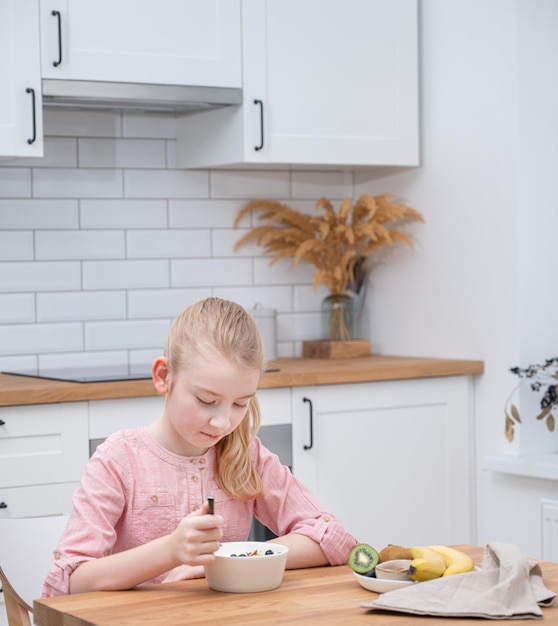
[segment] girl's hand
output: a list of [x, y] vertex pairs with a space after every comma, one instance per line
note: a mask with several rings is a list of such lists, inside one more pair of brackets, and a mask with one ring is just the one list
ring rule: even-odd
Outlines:
[[214, 552], [218, 550], [223, 533], [221, 528], [225, 520], [218, 514], [209, 515], [207, 501], [200, 509], [191, 513], [183, 518], [171, 536], [171, 548], [175, 562], [191, 566], [202, 566], [214, 560]]
[[173, 582], [190, 579], [201, 578], [205, 577], [205, 571], [203, 566], [198, 566], [180, 565], [169, 572], [163, 582]]

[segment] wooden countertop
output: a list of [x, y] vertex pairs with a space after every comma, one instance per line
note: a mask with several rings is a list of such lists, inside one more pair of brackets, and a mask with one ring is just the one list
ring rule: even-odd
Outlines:
[[[366, 357], [343, 359], [296, 358], [275, 360], [269, 363], [269, 368], [280, 370], [264, 373], [261, 378], [259, 388], [265, 389], [273, 388], [361, 382], [367, 382], [479, 374], [483, 373], [484, 367], [483, 361], [373, 355]], [[0, 374], [0, 406], [8, 406], [153, 396], [157, 395], [150, 379], [82, 383]]]
[[[175, 624], [186, 624], [193, 626], [211, 624], [229, 624], [267, 626], [290, 624], [388, 626], [439, 626], [444, 623], [463, 626], [486, 625], [488, 620], [480, 618], [450, 618], [410, 615], [369, 610], [360, 606], [375, 599], [379, 596], [359, 586], [347, 565], [287, 571], [280, 588], [266, 592], [241, 594], [216, 592], [209, 589], [204, 578], [149, 586], [130, 591], [94, 592], [34, 600], [34, 623], [40, 626], [127, 626], [141, 624], [164, 626]], [[545, 586], [552, 591], [558, 592], [558, 564], [540, 562]], [[545, 624], [558, 625], [558, 607], [542, 608]], [[457, 547], [470, 554], [477, 565], [482, 562], [483, 548], [463, 545]], [[498, 624], [516, 625], [533, 623], [528, 619], [498, 620]]]

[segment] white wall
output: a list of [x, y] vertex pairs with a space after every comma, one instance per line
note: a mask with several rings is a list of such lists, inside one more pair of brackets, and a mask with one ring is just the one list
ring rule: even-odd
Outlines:
[[[426, 214], [427, 226], [418, 232], [417, 252], [391, 260], [374, 275], [370, 296], [372, 341], [385, 353], [480, 358], [485, 361], [485, 372], [476, 385], [476, 427], [478, 479], [478, 543], [494, 540], [515, 542], [534, 557], [541, 554], [539, 498], [558, 495], [555, 482], [516, 478], [482, 470], [483, 456], [558, 449], [555, 438], [527, 412], [514, 444], [508, 444], [503, 436], [505, 398], [519, 381], [507, 371], [513, 366], [539, 362], [558, 353], [558, 292], [555, 272], [558, 265], [558, 193], [556, 188], [558, 161], [558, 103], [557, 86], [558, 4], [553, 0], [422, 0], [422, 168], [409, 172], [359, 173], [356, 189], [390, 189], [408, 198]], [[533, 408], [531, 396], [525, 400], [527, 408]]]

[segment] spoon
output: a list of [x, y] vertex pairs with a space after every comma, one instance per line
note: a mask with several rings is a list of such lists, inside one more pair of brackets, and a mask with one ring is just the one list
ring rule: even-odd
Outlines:
[[215, 513], [214, 506], [214, 496], [208, 496], [208, 513], [213, 515]]

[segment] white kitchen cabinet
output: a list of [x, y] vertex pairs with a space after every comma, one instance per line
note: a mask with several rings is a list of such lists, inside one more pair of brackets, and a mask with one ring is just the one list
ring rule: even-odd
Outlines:
[[[474, 516], [472, 445], [472, 382], [469, 376], [293, 388], [293, 471], [360, 541], [369, 543], [379, 549], [390, 543], [406, 545], [473, 543]], [[313, 433], [310, 427], [310, 410], [313, 410]]]
[[352, 166], [389, 165], [418, 166], [418, 24], [416, 0], [242, 0], [243, 104], [182, 117], [178, 126], [178, 164], [185, 168], [256, 165], [309, 165]]
[[40, 0], [41, 20], [42, 78], [54, 79], [176, 85], [227, 87], [241, 87], [240, 36], [240, 0], [161, 0], [157, 2], [142, 0], [96, 0], [90, 3], [79, 0]]
[[41, 79], [40, 72], [40, 49], [38, 0], [0, 0], [0, 82], [2, 86], [2, 95], [0, 99], [0, 158], [43, 156]]
[[4, 407], [0, 410], [0, 517], [28, 517], [69, 513], [71, 506], [71, 494], [79, 481], [88, 459], [88, 428], [87, 403], [58, 403], [54, 404]]

